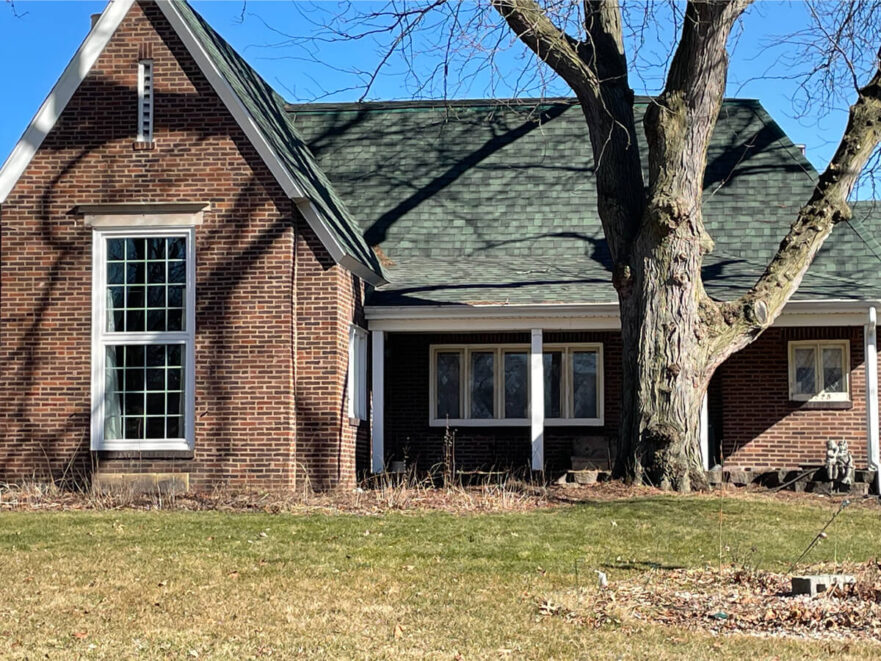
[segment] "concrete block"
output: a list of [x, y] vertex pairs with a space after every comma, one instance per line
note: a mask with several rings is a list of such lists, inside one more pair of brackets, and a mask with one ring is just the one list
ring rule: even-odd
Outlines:
[[792, 595], [805, 595], [816, 596], [818, 593], [825, 592], [833, 586], [843, 587], [843, 586], [856, 583], [854, 575], [840, 574], [819, 574], [817, 575], [795, 576], [791, 578], [791, 585]]
[[751, 484], [754, 476], [751, 472], [743, 470], [727, 470], [725, 474], [726, 481], [739, 486], [745, 486]]
[[122, 492], [136, 494], [160, 494], [183, 493], [189, 491], [189, 473], [98, 473], [92, 477], [92, 488], [102, 493]]
[[582, 456], [573, 456], [571, 459], [571, 466], [572, 470], [580, 471], [581, 470], [599, 470], [608, 468], [608, 460], [599, 460], [594, 458]]
[[593, 470], [580, 470], [576, 471], [571, 471], [572, 474], [576, 483], [582, 485], [588, 485], [595, 484], [598, 479], [599, 471]]

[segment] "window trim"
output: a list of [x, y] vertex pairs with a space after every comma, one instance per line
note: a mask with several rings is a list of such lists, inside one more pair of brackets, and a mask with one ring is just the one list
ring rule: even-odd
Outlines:
[[[153, 228], [94, 228], [92, 235], [92, 302], [91, 451], [163, 451], [192, 451], [194, 447], [195, 374], [195, 230], [193, 226], [165, 227]], [[184, 237], [187, 242], [186, 297], [185, 331], [106, 332], [106, 240], [112, 238], [147, 238], [156, 236], [171, 237], [177, 236]], [[105, 347], [109, 345], [128, 344], [150, 345], [155, 343], [180, 344], [184, 345], [184, 385], [185, 389], [183, 418], [184, 434], [182, 439], [116, 439], [108, 440], [104, 439]]]
[[[850, 355], [850, 340], [800, 340], [788, 342], [788, 374], [789, 400], [796, 402], [814, 402], [818, 403], [839, 402], [851, 402]], [[822, 349], [832, 347], [842, 349], [843, 357], [844, 392], [825, 392], [821, 390], [813, 394], [795, 392], [796, 375], [795, 352], [797, 348], [813, 347], [815, 351], [815, 387], [819, 384], [822, 374]]]
[[[429, 358], [429, 427], [455, 426], [460, 427], [528, 427], [530, 423], [531, 400], [528, 404], [526, 418], [504, 418], [504, 368], [503, 355], [508, 352], [530, 354], [530, 344], [513, 343], [509, 344], [444, 344], [430, 345]], [[580, 426], [599, 427], [604, 426], [604, 374], [603, 343], [549, 343], [543, 345], [543, 353], [554, 351], [563, 351], [563, 374], [561, 386], [561, 412], [564, 417], [544, 419], [545, 426]], [[470, 353], [494, 351], [494, 396], [495, 418], [473, 419], [469, 417], [451, 418], [438, 418], [436, 414], [436, 357], [438, 353], [460, 353], [460, 365], [459, 411], [465, 414], [470, 414]], [[577, 418], [565, 417], [572, 411], [574, 392], [571, 387], [571, 354], [575, 351], [595, 351], [597, 355], [597, 418]], [[528, 385], [531, 380], [531, 372], [528, 372]]]
[[368, 420], [367, 392], [367, 341], [368, 335], [366, 330], [356, 325], [351, 325], [349, 335], [348, 366], [348, 402], [347, 407], [350, 420], [359, 422]]
[[[138, 125], [137, 142], [148, 143], [153, 142], [154, 113], [155, 79], [152, 59], [139, 59], [138, 66]], [[147, 77], [149, 69], [149, 90], [147, 84]], [[148, 115], [147, 121], [145, 121], [145, 110]]]

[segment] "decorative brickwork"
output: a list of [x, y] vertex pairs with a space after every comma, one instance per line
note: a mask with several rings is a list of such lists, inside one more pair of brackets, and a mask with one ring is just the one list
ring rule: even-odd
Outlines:
[[[363, 287], [359, 281], [334, 263], [274, 179], [155, 6], [135, 4], [0, 210], [0, 330], [0, 480], [90, 475], [94, 470], [113, 472], [188, 472], [191, 485], [201, 489], [221, 485], [289, 487], [308, 481], [320, 487], [354, 481], [356, 445], [366, 445], [365, 427], [349, 425], [345, 405], [348, 328], [353, 318], [362, 319]], [[197, 298], [195, 450], [191, 455], [90, 453], [91, 232], [71, 210], [78, 204], [181, 201], [212, 204], [196, 232]], [[131, 149], [137, 130], [137, 60], [150, 54], [155, 72], [155, 148], [143, 152]]]

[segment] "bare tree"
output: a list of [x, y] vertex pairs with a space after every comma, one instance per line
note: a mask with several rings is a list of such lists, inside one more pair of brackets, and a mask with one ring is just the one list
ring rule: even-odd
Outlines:
[[[708, 297], [701, 280], [702, 260], [714, 245], [702, 222], [703, 179], [709, 141], [716, 124], [726, 86], [732, 32], [752, 0], [689, 0], [682, 11], [676, 2], [645, 0], [638, 4], [604, 0], [489, 0], [466, 10], [453, 0], [392, 1], [381, 10], [342, 12], [318, 22], [328, 40], [388, 36], [377, 68], [357, 72], [365, 96], [395, 51], [412, 63], [414, 33], [428, 24], [433, 37], [420, 53], [437, 63], [426, 79], [441, 82], [444, 96], [450, 92], [449, 62], [462, 48], [485, 55], [480, 64], [465, 56], [458, 80], [478, 66], [495, 67], [506, 36], [514, 35], [546, 67], [533, 67], [522, 86], [549, 84], [541, 72], [552, 71], [578, 98], [588, 127], [595, 167], [599, 216], [614, 264], [613, 281], [619, 297], [623, 345], [623, 396], [617, 474], [629, 479], [684, 491], [705, 486], [699, 447], [699, 411], [712, 374], [723, 361], [753, 341], [774, 322], [799, 285], [812, 260], [837, 223], [850, 219], [848, 199], [862, 170], [877, 151], [881, 133], [881, 73], [878, 48], [879, 2], [807, 2], [813, 27], [780, 41], [811, 67], [801, 72], [804, 106], [850, 98], [849, 120], [837, 150], [760, 279], [738, 300], [720, 301]], [[646, 73], [646, 55], [638, 51], [647, 31], [660, 29], [652, 17], [662, 10], [679, 35], [671, 35], [670, 56], [653, 65], [666, 72], [642, 122], [648, 157], [646, 182], [637, 145], [637, 124], [629, 75]], [[425, 92], [428, 84], [423, 76], [416, 91]]]

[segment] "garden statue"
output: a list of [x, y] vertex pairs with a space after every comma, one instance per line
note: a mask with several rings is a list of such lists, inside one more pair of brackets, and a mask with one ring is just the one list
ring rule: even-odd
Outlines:
[[837, 457], [837, 478], [843, 486], [849, 486], [853, 484], [855, 471], [853, 457], [848, 448], [847, 440], [841, 440], [838, 446]]
[[839, 449], [837, 443], [833, 440], [828, 440], [827, 443], [825, 467], [826, 469], [827, 480], [834, 482], [837, 480], [838, 474], [838, 463]]

